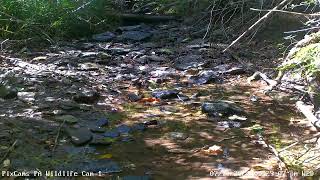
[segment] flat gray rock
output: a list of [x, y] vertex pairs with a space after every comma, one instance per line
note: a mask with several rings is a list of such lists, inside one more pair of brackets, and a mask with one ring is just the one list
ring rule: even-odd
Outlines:
[[69, 128], [71, 129], [67, 129], [67, 132], [69, 136], [71, 139], [71, 141], [73, 144], [78, 146], [86, 144], [91, 141], [92, 137], [92, 134], [89, 129], [85, 128], [73, 129]]
[[229, 101], [215, 101], [211, 102], [204, 102], [202, 105], [202, 112], [207, 114], [210, 116], [219, 116], [217, 117], [226, 116], [239, 115], [244, 114], [244, 110], [239, 106], [234, 103], [235, 102]]

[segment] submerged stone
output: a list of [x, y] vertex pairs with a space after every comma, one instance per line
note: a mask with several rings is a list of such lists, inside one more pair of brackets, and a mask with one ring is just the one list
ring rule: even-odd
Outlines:
[[0, 98], [7, 99], [11, 99], [17, 97], [17, 91], [15, 89], [8, 86], [0, 85]]
[[98, 133], [103, 133], [107, 130], [106, 129], [101, 127], [95, 126], [91, 127], [90, 128], [91, 132]]
[[184, 140], [188, 138], [188, 135], [184, 133], [180, 132], [170, 132], [169, 134], [168, 132], [168, 137], [175, 140]]
[[78, 93], [78, 94], [73, 97], [74, 100], [79, 103], [91, 104], [97, 101], [100, 96], [98, 92], [91, 90], [83, 90], [83, 91]]
[[110, 32], [103, 32], [105, 33], [96, 34], [92, 36], [92, 39], [96, 41], [106, 42], [110, 41], [116, 37], [114, 33]]
[[56, 118], [56, 120], [63, 122], [64, 121], [69, 124], [73, 124], [78, 122], [78, 119], [75, 117], [71, 115], [63, 115]]
[[131, 132], [132, 130], [130, 127], [124, 124], [117, 126], [117, 128], [116, 128], [119, 133], [122, 134], [126, 134]]
[[143, 123], [136, 123], [138, 124], [134, 124], [132, 127], [132, 130], [137, 131], [145, 131], [146, 129], [146, 125]]
[[105, 118], [103, 118], [99, 119], [96, 123], [96, 126], [101, 127], [110, 125], [109, 124], [109, 120]]
[[92, 141], [91, 140], [90, 145], [110, 145], [115, 141], [111, 138], [99, 135], [94, 135]]
[[114, 130], [110, 130], [104, 133], [103, 136], [113, 138], [119, 137], [120, 135], [120, 134], [117, 130], [113, 129]]
[[107, 174], [114, 173], [118, 173], [122, 171], [122, 170], [119, 165], [119, 164], [111, 160], [106, 159], [102, 159], [100, 160], [91, 160], [87, 162], [78, 163], [76, 170], [80, 172], [84, 171], [89, 172]]
[[90, 129], [84, 128], [81, 128], [77, 129], [67, 129], [67, 132], [70, 138], [71, 138], [71, 142], [75, 145], [83, 145], [89, 142], [92, 138], [92, 133], [88, 130]]

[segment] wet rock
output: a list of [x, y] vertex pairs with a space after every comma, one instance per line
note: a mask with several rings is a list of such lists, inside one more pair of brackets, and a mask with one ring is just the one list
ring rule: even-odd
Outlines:
[[0, 98], [7, 99], [11, 99], [17, 97], [17, 90], [9, 86], [1, 85], [0, 86]]
[[106, 49], [107, 52], [114, 55], [124, 55], [128, 54], [131, 50], [132, 49], [117, 47], [112, 47], [114, 48], [110, 48]]
[[67, 129], [67, 132], [69, 136], [71, 139], [71, 141], [73, 144], [78, 146], [83, 145], [89, 142], [92, 138], [92, 133], [88, 130], [90, 129], [84, 128], [80, 128], [78, 129]]
[[152, 77], [159, 78], [163, 78], [172, 77], [176, 75], [176, 73], [174, 69], [165, 67], [160, 67], [155, 70], [150, 72], [150, 74]]
[[180, 57], [176, 60], [175, 67], [176, 69], [181, 70], [187, 70], [191, 68], [197, 68], [202, 66], [206, 64], [202, 56], [198, 55], [187, 55], [189, 56], [184, 56]]
[[69, 124], [73, 124], [78, 122], [78, 119], [75, 117], [71, 115], [65, 115], [57, 117], [56, 116], [56, 120], [63, 122], [65, 121], [65, 122]]
[[156, 125], [158, 125], [159, 124], [157, 120], [147, 120], [149, 121], [144, 121], [143, 124], [147, 126]]
[[79, 65], [81, 67], [77, 68], [77, 70], [82, 71], [95, 71], [99, 69], [98, 65], [95, 63], [83, 63]]
[[239, 67], [241, 66], [237, 67], [233, 67], [229, 69], [224, 72], [226, 74], [233, 75], [237, 75], [246, 73], [246, 69], [243, 67]]
[[138, 124], [134, 124], [132, 127], [132, 130], [135, 131], [145, 131], [146, 129], [146, 125], [143, 123], [136, 123]]
[[79, 168], [80, 172], [82, 171], [98, 173], [106, 174], [113, 173], [118, 173], [122, 171], [122, 170], [118, 164], [118, 163], [115, 162], [110, 160], [93, 160], [91, 161], [86, 163], [80, 166], [83, 169]]
[[94, 133], [103, 133], [107, 130], [106, 129], [101, 127], [95, 126], [91, 127], [90, 126], [90, 131]]
[[187, 101], [191, 99], [187, 96], [182, 94], [179, 94], [177, 95], [179, 100], [183, 101]]
[[218, 121], [217, 128], [217, 129], [221, 130], [225, 130], [231, 128], [239, 128], [241, 127], [241, 123], [240, 122], [230, 121], [220, 121], [219, 123]]
[[219, 81], [219, 77], [218, 73], [214, 72], [216, 71], [208, 70], [204, 70], [206, 71], [202, 71], [198, 73], [198, 75], [190, 77], [189, 81], [191, 82], [189, 83], [201, 85], [213, 82], [215, 82]]
[[124, 124], [117, 126], [116, 130], [121, 134], [127, 134], [131, 132], [133, 130], [127, 125]]
[[80, 92], [73, 98], [76, 102], [80, 103], [91, 104], [92, 104], [96, 102], [99, 98], [100, 96], [98, 92], [91, 90], [84, 90]]
[[153, 34], [149, 32], [137, 31], [128, 31], [124, 32], [121, 36], [120, 34], [119, 38], [125, 40], [142, 41], [145, 40], [151, 37], [152, 35]]
[[130, 93], [127, 95], [129, 100], [132, 102], [136, 102], [142, 99], [142, 96], [138, 95], [135, 93]]
[[95, 125], [99, 127], [108, 126], [109, 124], [109, 120], [105, 118], [102, 118], [98, 120], [95, 124]]
[[229, 101], [216, 101], [212, 102], [204, 102], [202, 105], [202, 112], [207, 114], [210, 116], [226, 116], [235, 115], [233, 114], [239, 115], [244, 114], [244, 110], [233, 102]]
[[79, 55], [79, 57], [85, 58], [88, 57], [97, 57], [99, 53], [100, 52], [81, 52]]
[[76, 103], [72, 101], [62, 101], [59, 106], [60, 106], [61, 109], [66, 110], [73, 110], [80, 109], [80, 108], [79, 104]]
[[92, 36], [92, 39], [96, 41], [104, 42], [108, 42], [114, 39], [116, 36], [114, 33], [110, 32], [103, 32], [105, 33], [96, 34]]
[[136, 30], [143, 31], [150, 31], [151, 28], [148, 26], [144, 24], [139, 24], [141, 25], [126, 26], [124, 26], [118, 27], [116, 31], [120, 32], [129, 31], [138, 31]]
[[126, 176], [122, 177], [122, 180], [151, 180], [151, 177], [149, 176]]
[[131, 136], [127, 134], [121, 136], [121, 141], [124, 142], [130, 142], [134, 141], [134, 138]]
[[149, 61], [160, 62], [165, 62], [166, 60], [166, 58], [161, 56], [153, 55], [149, 56], [144, 57]]
[[184, 140], [188, 138], [188, 135], [184, 133], [180, 132], [170, 132], [169, 134], [168, 132], [168, 136], [170, 139], [179, 140]]
[[177, 96], [179, 92], [176, 90], [158, 90], [153, 92], [152, 91], [152, 96], [159, 99], [168, 99], [177, 98]]
[[120, 135], [120, 133], [115, 129], [111, 130], [110, 130], [104, 133], [103, 136], [113, 138], [119, 137]]
[[93, 145], [110, 145], [112, 144], [114, 140], [108, 137], [106, 137], [99, 135], [94, 135], [91, 142], [88, 144]]
[[31, 102], [35, 101], [35, 94], [37, 93], [31, 92], [18, 92], [17, 95], [19, 100], [26, 102]]

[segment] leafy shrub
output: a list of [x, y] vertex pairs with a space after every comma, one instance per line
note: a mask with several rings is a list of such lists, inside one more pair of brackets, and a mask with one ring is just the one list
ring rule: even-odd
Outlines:
[[74, 37], [85, 36], [102, 29], [111, 27], [117, 20], [112, 10], [112, 5], [111, 1], [105, 0], [0, 0], [0, 38], [20, 38], [35, 37], [35, 36], [44, 38], [59, 37]]

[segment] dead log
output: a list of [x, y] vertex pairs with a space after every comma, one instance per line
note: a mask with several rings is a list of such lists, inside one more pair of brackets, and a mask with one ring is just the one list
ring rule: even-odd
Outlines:
[[319, 132], [320, 128], [320, 122], [318, 118], [314, 116], [313, 111], [312, 113], [312, 108], [304, 103], [305, 102], [299, 101], [297, 101], [296, 104], [297, 108], [307, 119]]
[[137, 22], [153, 23], [157, 23], [171, 21], [181, 21], [182, 19], [178, 17], [174, 16], [160, 15], [155, 15], [137, 14], [119, 14], [119, 18], [123, 21], [128, 22], [132, 22], [130, 21]]

